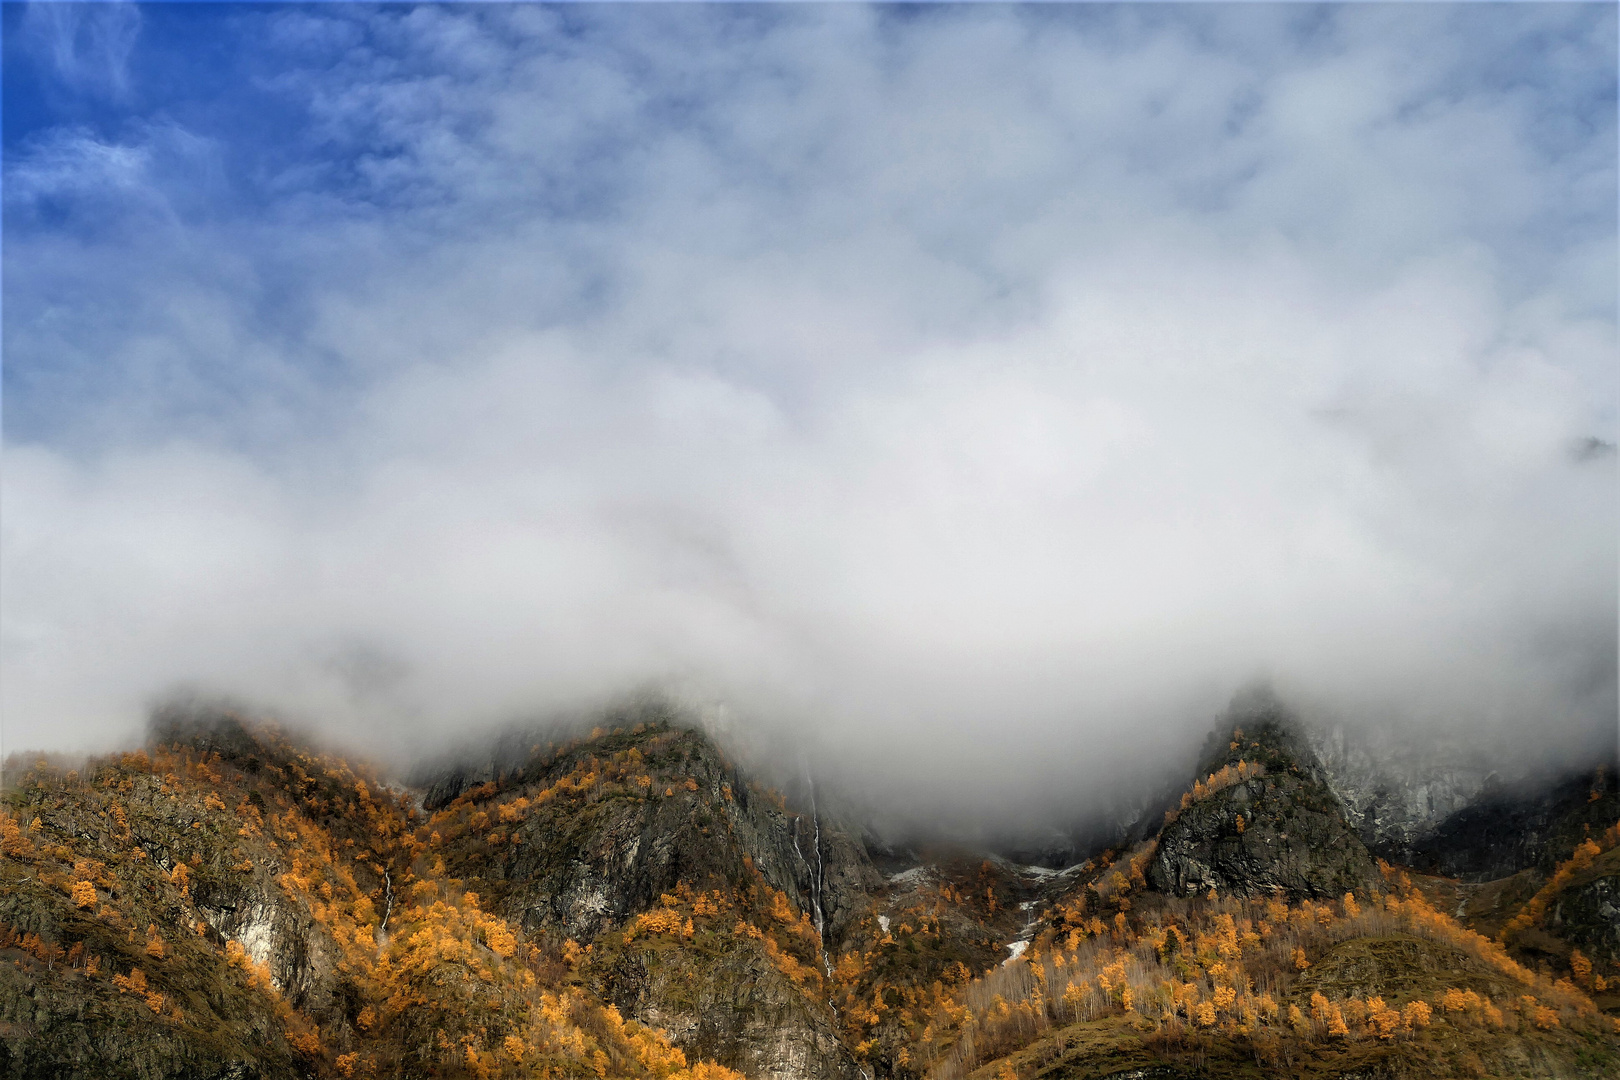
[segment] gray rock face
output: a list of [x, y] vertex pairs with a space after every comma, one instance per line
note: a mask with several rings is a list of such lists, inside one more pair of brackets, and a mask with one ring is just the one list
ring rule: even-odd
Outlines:
[[1366, 729], [1350, 732], [1338, 725], [1331, 729], [1303, 729], [1330, 789], [1339, 802], [1345, 817], [1368, 848], [1387, 858], [1401, 862], [1444, 821], [1473, 804], [1495, 775], [1487, 763], [1461, 746], [1402, 740], [1387, 732]]
[[1554, 933], [1589, 956], [1608, 963], [1620, 962], [1620, 875], [1610, 874], [1572, 888], [1560, 895], [1548, 912], [1547, 925]]
[[1365, 845], [1344, 817], [1340, 803], [1326, 783], [1320, 765], [1293, 718], [1274, 702], [1264, 699], [1231, 716], [1233, 727], [1216, 731], [1199, 772], [1204, 776], [1243, 762], [1264, 767], [1266, 772], [1192, 802], [1164, 826], [1146, 876], [1152, 887], [1178, 896], [1216, 889], [1224, 893], [1258, 895], [1281, 891], [1296, 897], [1331, 897], [1369, 886], [1377, 874]]
[[[758, 880], [785, 894], [821, 933], [826, 950], [835, 952], [847, 928], [865, 912], [883, 879], [852, 834], [811, 806], [794, 807], [752, 785], [704, 735], [692, 730], [663, 729], [635, 738], [653, 785], [643, 795], [572, 799], [561, 810], [548, 803], [518, 826], [498, 871], [502, 913], [532, 932], [550, 932], [588, 945], [656, 906], [664, 893], [743, 887]], [[786, 1080], [858, 1080], [860, 1070], [840, 1041], [831, 1007], [789, 981], [757, 944], [741, 939], [707, 946], [700, 964], [689, 951], [639, 944], [593, 976], [596, 990], [627, 1017], [663, 1029], [690, 1058], [713, 1059], [753, 1077]], [[582, 754], [601, 754], [614, 748], [598, 741], [585, 749], [526, 766], [520, 784], [533, 794], [580, 766]], [[428, 806], [467, 790], [466, 779], [492, 775], [475, 767], [441, 783]], [[465, 873], [491, 876], [484, 856], [468, 852]]]
[[1371, 885], [1375, 871], [1364, 845], [1339, 814], [1335, 803], [1320, 784], [1296, 774], [1251, 779], [1193, 804], [1164, 829], [1147, 874], [1150, 885], [1161, 891], [1181, 896], [1217, 889], [1223, 894], [1262, 895], [1280, 891], [1296, 897], [1333, 897]]
[[838, 1037], [830, 1012], [815, 1006], [774, 968], [762, 951], [750, 943], [736, 943], [720, 958], [694, 965], [690, 956], [654, 950], [627, 960], [597, 989], [626, 1015], [664, 1031], [690, 1057], [714, 1060], [754, 1078], [831, 1078], [859, 1080], [861, 1073]]
[[216, 891], [204, 894], [208, 902], [197, 907], [209, 927], [226, 939], [238, 941], [252, 961], [267, 965], [273, 985], [297, 1008], [323, 1014], [329, 1012], [334, 992], [334, 974], [340, 954], [334, 942], [300, 906], [288, 902], [274, 883], [264, 880], [228, 894]]
[[859, 843], [843, 827], [808, 810], [789, 809], [755, 793], [744, 777], [728, 765], [707, 739], [695, 732], [682, 732], [666, 753], [678, 758], [680, 771], [697, 785], [693, 791], [676, 783], [667, 797], [641, 800], [607, 800], [577, 808], [561, 819], [534, 817], [519, 832], [520, 839], [503, 870], [512, 890], [507, 911], [527, 927], [552, 926], [583, 942], [649, 908], [681, 882], [699, 890], [707, 880], [737, 881], [744, 873], [745, 860], [817, 922], [830, 949], [838, 943], [847, 924], [866, 910], [869, 895], [883, 880]]
[[1597, 831], [1612, 823], [1620, 809], [1620, 798], [1604, 776], [1577, 776], [1564, 779], [1522, 784], [1514, 788], [1488, 787], [1474, 803], [1441, 822], [1406, 853], [1406, 862], [1416, 868], [1474, 881], [1494, 880], [1532, 867], [1546, 875], [1571, 854], [1589, 827]]
[[1535, 866], [1547, 873], [1578, 844], [1584, 824], [1599, 827], [1612, 823], [1620, 804], [1613, 764], [1577, 775], [1550, 775], [1533, 771], [1528, 762], [1509, 775], [1492, 764], [1509, 757], [1501, 748], [1465, 747], [1460, 741], [1370, 728], [1352, 732], [1339, 727], [1332, 729], [1303, 729], [1321, 764], [1321, 773], [1348, 821], [1371, 851], [1389, 861], [1471, 881], [1495, 880]]

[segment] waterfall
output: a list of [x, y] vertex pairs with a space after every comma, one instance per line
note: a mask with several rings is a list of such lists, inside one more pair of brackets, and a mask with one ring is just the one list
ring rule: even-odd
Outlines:
[[816, 803], [813, 780], [807, 772], [809, 787], [813, 828], [813, 845], [816, 857], [816, 862], [812, 883], [812, 900], [814, 921], [817, 932], [822, 938], [822, 957], [830, 977], [831, 970], [825, 943], [825, 922], [822, 898], [825, 886], [825, 873], [820, 836], [819, 813]]
[[814, 782], [807, 761], [803, 761], [803, 769], [808, 791], [813, 832], [812, 840], [816, 863], [812, 867], [799, 848], [798, 835], [798, 816], [794, 818], [793, 839], [795, 850], [810, 875], [810, 904], [814, 925], [821, 942], [820, 954], [826, 974], [831, 979], [832, 967], [825, 939], [825, 915], [823, 901], [825, 885], [825, 868], [820, 836], [819, 810], [817, 806]]

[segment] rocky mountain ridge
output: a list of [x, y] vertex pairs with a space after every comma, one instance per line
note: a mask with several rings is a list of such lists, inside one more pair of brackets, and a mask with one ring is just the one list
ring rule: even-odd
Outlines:
[[[486, 764], [451, 766], [407, 789], [234, 716], [160, 716], [149, 749], [92, 763], [82, 774], [38, 767], [6, 792], [0, 901], [0, 1075], [23, 1077], [627, 1076], [643, 1080], [856, 1080], [1158, 1075], [1469, 1075], [1475, 1058], [1506, 1076], [1600, 1076], [1614, 1062], [1620, 952], [1620, 833], [1612, 773], [1599, 772], [1508, 804], [1478, 798], [1407, 833], [1391, 831], [1312, 735], [1275, 703], [1250, 704], [1217, 727], [1189, 787], [1158, 824], [1058, 868], [966, 848], [883, 846], [861, 828], [755, 781], [709, 738], [662, 705], [606, 717], [599, 729], [562, 742], [510, 739]], [[1469, 821], [1449, 879], [1378, 861], [1453, 835]], [[1510, 867], [1490, 883], [1466, 879]], [[1502, 830], [1519, 846], [1500, 855]]]

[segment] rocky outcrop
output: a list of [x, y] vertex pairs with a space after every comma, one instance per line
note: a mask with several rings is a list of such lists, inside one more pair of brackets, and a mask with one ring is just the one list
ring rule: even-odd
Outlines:
[[1564, 943], [1601, 962], [1611, 963], [1620, 962], [1620, 847], [1602, 854], [1591, 867], [1579, 874], [1553, 900], [1547, 909], [1544, 926]]
[[[535, 813], [514, 831], [510, 852], [498, 869], [505, 912], [527, 928], [551, 927], [583, 943], [648, 909], [683, 882], [699, 890], [714, 882], [738, 882], [751, 867], [813, 918], [831, 948], [850, 921], [866, 910], [867, 896], [883, 879], [850, 831], [808, 809], [791, 808], [773, 793], [755, 786], [700, 732], [650, 725], [639, 735], [593, 740], [513, 776], [521, 783], [502, 787], [503, 792], [544, 790], [594, 756], [632, 749], [644, 755], [651, 798], [599, 798], [557, 813]], [[488, 878], [490, 868], [469, 866]]]
[[[630, 948], [623, 933], [604, 941], [671, 893], [745, 892], [758, 882], [781, 892], [821, 935], [825, 951], [811, 961], [822, 973], [851, 923], [862, 915], [883, 879], [850, 831], [823, 816], [815, 804], [791, 808], [779, 793], [752, 783], [703, 732], [671, 725], [662, 715], [640, 716], [636, 724], [501, 768], [465, 766], [453, 777], [430, 780], [428, 807], [481, 805], [479, 799], [535, 798], [538, 805], [517, 825], [498, 860], [473, 839], [444, 848], [451, 871], [476, 882], [504, 915], [530, 932], [598, 944], [589, 973], [600, 994], [630, 1018], [662, 1028], [688, 1056], [714, 1060], [756, 1077], [813, 1080], [853, 1080], [859, 1072], [836, 1032], [835, 1018], [822, 995], [797, 984], [767, 958], [758, 941], [709, 939], [701, 949], [639, 940]], [[571, 780], [632, 759], [642, 775], [622, 793], [598, 788], [587, 797], [548, 801], [541, 793], [571, 788]], [[467, 787], [467, 779], [494, 775], [487, 787]]]
[[[278, 1019], [229, 967], [196, 893], [211, 881], [207, 868], [236, 835], [179, 785], [144, 773], [108, 771], [102, 775], [109, 814], [73, 782], [54, 780], [32, 790], [36, 842], [25, 858], [0, 858], [0, 925], [9, 936], [32, 934], [57, 946], [57, 956], [47, 958], [18, 945], [0, 950], [0, 1075], [21, 1080], [131, 1080], [161, 1077], [207, 1080], [217, 1077], [290, 1078], [302, 1075]], [[259, 905], [265, 925], [274, 928], [262, 951], [280, 969], [289, 993], [308, 1001], [316, 979], [310, 977], [308, 940], [279, 900], [263, 895]], [[72, 900], [69, 887], [80, 880], [95, 887], [93, 903]], [[144, 988], [115, 988], [114, 980], [138, 972]], [[175, 870], [183, 860], [191, 871], [190, 882]]]
[[1193, 804], [1165, 827], [1146, 875], [1150, 884], [1160, 891], [1183, 896], [1214, 889], [1249, 896], [1281, 891], [1296, 897], [1328, 897], [1366, 888], [1374, 880], [1372, 860], [1360, 840], [1339, 815], [1331, 797], [1316, 783], [1295, 775], [1272, 776], [1246, 781]]
[[1565, 893], [1549, 912], [1548, 927], [1566, 942], [1592, 956], [1611, 963], [1620, 961], [1620, 873], [1594, 879]]
[[[817, 804], [813, 783], [807, 785], [796, 806], [744, 774], [703, 732], [682, 725], [680, 715], [655, 702], [616, 718], [622, 726], [604, 737], [581, 739], [563, 751], [519, 753], [517, 744], [531, 745], [535, 738], [506, 737], [490, 758], [458, 762], [413, 778], [424, 790], [423, 807], [435, 811], [484, 783], [503, 794], [546, 789], [590, 759], [632, 749], [643, 751], [655, 798], [595, 800], [564, 815], [535, 815], [518, 831], [512, 853], [498, 869], [509, 914], [528, 927], [553, 926], [583, 942], [652, 906], [662, 892], [711, 878], [736, 881], [746, 861], [813, 918], [831, 949], [839, 942], [846, 927], [868, 909], [870, 892], [883, 882], [856, 830], [827, 815]], [[492, 876], [481, 866], [477, 876]]]
[[198, 899], [197, 909], [211, 930], [222, 938], [239, 943], [250, 960], [267, 967], [273, 985], [296, 1008], [318, 1015], [332, 1014], [334, 998], [338, 996], [337, 967], [341, 954], [330, 936], [302, 906], [290, 903], [272, 881], [260, 880], [236, 890], [206, 889]]
[[1210, 890], [1249, 896], [1280, 892], [1299, 897], [1328, 897], [1366, 888], [1377, 877], [1373, 861], [1361, 839], [1348, 824], [1295, 720], [1273, 702], [1265, 701], [1234, 713], [1230, 737], [1218, 732], [1199, 772], [1205, 777], [1226, 768], [1259, 767], [1263, 772], [1195, 799], [1174, 814], [1162, 830], [1146, 874], [1149, 884], [1159, 891], [1183, 896]]

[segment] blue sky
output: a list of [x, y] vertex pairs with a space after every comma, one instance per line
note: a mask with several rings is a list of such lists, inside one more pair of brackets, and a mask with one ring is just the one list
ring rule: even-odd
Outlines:
[[88, 746], [132, 731], [153, 696], [187, 685], [404, 743], [654, 683], [735, 711], [895, 747], [927, 740], [990, 746], [989, 781], [1056, 738], [1102, 748], [1100, 769], [1146, 742], [1174, 742], [1247, 680], [1267, 677], [1327, 714], [1502, 728], [1533, 712], [1577, 732], [1614, 707], [1614, 456], [1575, 448], [1615, 442], [1615, 14], [1597, 5], [958, 7], [5, 5], [4, 709], [8, 739]]

